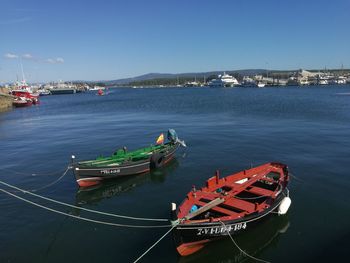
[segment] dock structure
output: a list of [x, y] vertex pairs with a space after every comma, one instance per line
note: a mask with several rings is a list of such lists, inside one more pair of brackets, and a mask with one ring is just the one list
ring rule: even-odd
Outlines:
[[4, 88], [0, 88], [0, 112], [6, 111], [7, 110], [11, 108], [12, 108], [13, 96], [12, 96], [8, 94], [8, 90]]

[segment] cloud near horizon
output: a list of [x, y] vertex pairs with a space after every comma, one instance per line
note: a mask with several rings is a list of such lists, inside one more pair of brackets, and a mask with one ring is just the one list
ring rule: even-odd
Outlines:
[[15, 59], [22, 58], [28, 60], [34, 61], [40, 63], [58, 64], [60, 64], [64, 63], [64, 59], [61, 57], [53, 58], [41, 59], [36, 57], [29, 53], [24, 54], [20, 56], [16, 54], [12, 53], [6, 53], [5, 55], [4, 53], [4, 58], [9, 59]]
[[4, 54], [4, 57], [8, 59], [14, 59], [18, 58], [18, 55], [11, 53], [8, 53]]
[[56, 58], [49, 58], [45, 60], [47, 63], [54, 64], [59, 64], [64, 63], [64, 59], [60, 57]]
[[27, 54], [23, 54], [22, 57], [22, 58], [27, 59], [34, 59], [33, 55], [32, 55], [28, 53]]

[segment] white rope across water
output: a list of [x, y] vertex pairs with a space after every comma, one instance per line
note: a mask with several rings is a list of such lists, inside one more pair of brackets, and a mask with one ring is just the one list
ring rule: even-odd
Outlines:
[[[72, 167], [68, 166], [61, 176], [57, 179], [52, 182], [48, 183], [48, 184], [36, 189], [32, 189], [28, 190], [30, 189], [24, 190], [27, 192], [36, 192], [47, 188], [51, 186], [52, 186], [57, 183], [61, 180], [63, 179], [63, 178], [71, 168]], [[16, 174], [20, 174], [27, 175], [29, 174], [21, 173], [14, 172]], [[30, 174], [33, 175], [37, 175], [35, 174]], [[52, 172], [51, 176], [53, 174]], [[3, 170], [5, 169], [0, 169]], [[23, 191], [19, 191], [22, 192], [23, 192]], [[48, 173], [47, 175], [49, 175]]]
[[59, 182], [67, 173], [70, 168], [71, 170], [71, 168], [69, 165], [64, 172], [59, 178], [52, 182], [46, 185], [36, 189], [28, 190], [26, 191], [31, 192], [36, 192], [47, 188]]
[[35, 173], [29, 173], [19, 172], [12, 169], [10, 169], [0, 168], [0, 171], [2, 171], [13, 174], [22, 175], [40, 176], [45, 176], [50, 175], [50, 176], [59, 174], [60, 172], [40, 173], [41, 174]]
[[42, 199], [51, 202], [65, 206], [72, 208], [78, 209], [92, 213], [100, 214], [106, 216], [121, 218], [133, 220], [148, 221], [150, 221], [169, 222], [169, 219], [148, 218], [137, 217], [133, 217], [124, 215], [115, 214], [104, 212], [99, 211], [85, 208], [69, 204], [49, 198], [31, 192], [1, 181], [0, 180], [0, 184], [2, 184], [6, 186], [21, 192], [25, 194], [28, 194]]
[[135, 263], [137, 262], [143, 257], [154, 247], [164, 238], [178, 225], [176, 224], [174, 225], [159, 239], [149, 248], [140, 256], [132, 263]]
[[27, 199], [21, 197], [5, 190], [0, 188], [0, 191], [9, 195], [15, 198], [23, 201], [30, 204], [41, 208], [52, 212], [70, 217], [80, 220], [99, 224], [118, 227], [137, 228], [158, 228], [171, 227], [171, 225], [149, 225], [151, 226], [143, 225], [135, 225], [121, 224], [103, 221], [97, 220], [92, 219], [74, 215], [51, 208], [34, 202]]
[[[271, 263], [271, 262], [264, 260], [256, 258], [250, 255], [246, 252], [240, 248], [231, 235], [226, 226], [221, 220], [218, 221], [225, 227], [230, 238], [234, 244], [242, 253], [251, 258], [257, 261], [258, 261], [266, 263]], [[282, 200], [268, 212], [256, 218], [249, 220], [243, 222], [247, 222], [246, 223], [255, 221], [261, 218], [266, 216], [271, 213], [274, 214], [278, 214], [278, 213], [273, 211], [281, 204]], [[289, 191], [288, 188], [284, 188], [288, 190], [286, 191]], [[285, 194], [283, 193], [281, 194], [285, 196]]]
[[250, 255], [251, 254], [249, 254], [242, 249], [240, 248], [231, 235], [228, 229], [227, 229], [225, 224], [221, 221], [219, 221], [225, 228], [227, 233], [234, 244], [243, 254], [252, 259], [257, 261], [267, 263], [272, 263], [269, 261], [263, 260]]
[[293, 173], [289, 172], [289, 175], [294, 179], [297, 181], [302, 182], [300, 183], [305, 183], [305, 181], [301, 179], [300, 178], [295, 176]]

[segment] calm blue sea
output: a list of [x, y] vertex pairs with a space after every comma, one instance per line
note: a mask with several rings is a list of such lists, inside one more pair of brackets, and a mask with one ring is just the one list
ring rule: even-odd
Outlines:
[[[186, 141], [188, 148], [178, 151], [176, 160], [166, 167], [146, 175], [131, 177], [107, 183], [89, 191], [79, 190], [71, 171], [54, 185], [36, 193], [58, 200], [87, 208], [108, 212], [144, 217], [169, 218], [171, 202], [180, 203], [193, 185], [201, 186], [218, 168], [223, 176], [264, 162], [277, 161], [286, 163], [295, 177], [290, 183], [291, 208], [286, 216], [273, 216], [235, 239], [240, 247], [256, 257], [273, 262], [344, 262], [350, 243], [350, 179], [349, 174], [350, 152], [350, 85], [306, 88], [291, 87], [283, 88], [229, 88], [221, 89], [199, 88], [159, 88], [139, 89], [115, 88], [106, 96], [97, 96], [93, 93], [41, 97], [41, 105], [13, 110], [0, 115], [0, 180], [27, 189], [39, 188], [59, 178], [69, 163], [72, 153], [80, 160], [94, 158], [99, 155], [109, 155], [118, 148], [125, 146], [132, 149], [153, 144], [160, 133], [172, 127], [176, 130], [180, 138]], [[155, 242], [168, 229], [131, 229], [100, 225], [53, 213], [31, 205], [0, 192], [0, 262], [67, 262], [132, 262]], [[214, 242], [197, 254], [184, 258], [178, 257], [170, 234], [144, 257], [141, 262], [251, 262], [240, 253], [229, 239]], [[25, 194], [15, 193], [22, 197], [64, 212], [97, 220], [119, 223], [141, 223], [95, 215], [76, 209], [64, 207]], [[1, 184], [2, 189], [11, 190]]]

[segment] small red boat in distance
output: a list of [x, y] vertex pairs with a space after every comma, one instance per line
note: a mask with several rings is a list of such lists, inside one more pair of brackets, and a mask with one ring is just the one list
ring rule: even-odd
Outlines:
[[18, 82], [16, 83], [16, 87], [11, 93], [15, 98], [13, 104], [15, 107], [19, 107], [30, 106], [33, 104], [39, 104], [39, 94], [34, 94], [31, 88], [32, 87], [29, 87], [25, 81], [24, 79], [22, 82]]
[[177, 250], [180, 255], [185, 256], [192, 254], [203, 248], [206, 243], [229, 235], [234, 236], [243, 231], [247, 231], [251, 225], [255, 224], [272, 213], [276, 213], [282, 215], [286, 213], [291, 203], [287, 186], [289, 179], [288, 168], [285, 164], [279, 163], [268, 163], [221, 178], [220, 179], [217, 171], [215, 176], [208, 179], [205, 186], [199, 189], [194, 188], [188, 193], [186, 198], [177, 210], [176, 204], [172, 203], [172, 222], [175, 226], [173, 232], [174, 239]]
[[100, 96], [104, 95], [104, 91], [101, 89], [99, 89], [97, 94]]

